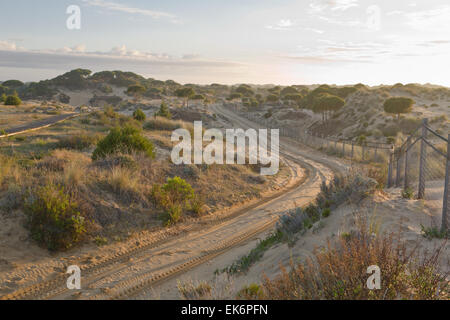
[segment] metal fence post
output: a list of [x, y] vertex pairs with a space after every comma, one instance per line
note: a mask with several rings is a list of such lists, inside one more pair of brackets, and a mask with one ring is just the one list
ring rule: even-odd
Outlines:
[[449, 206], [450, 198], [450, 144], [450, 134], [448, 135], [447, 148], [446, 170], [445, 184], [444, 191], [443, 205], [442, 220], [442, 224], [441, 229], [444, 233], [445, 232], [449, 229], [448, 220], [450, 208]]
[[418, 199], [424, 199], [425, 195], [425, 180], [426, 160], [427, 156], [426, 149], [426, 145], [425, 141], [427, 137], [428, 130], [426, 127], [428, 123], [428, 119], [424, 119], [423, 122], [422, 130], [422, 134], [421, 138], [422, 138], [421, 144], [420, 155], [420, 163], [419, 180]]
[[345, 141], [341, 142], [343, 143], [342, 153], [343, 153], [342, 157], [345, 158]]
[[353, 160], [354, 154], [354, 141], [352, 141], [351, 157], [352, 161]]
[[393, 164], [393, 150], [391, 150], [390, 155], [389, 165], [388, 172], [388, 188], [392, 187]]
[[405, 153], [405, 162], [404, 181], [404, 190], [407, 190], [409, 186], [408, 175], [409, 171], [408, 152], [411, 145], [411, 141], [410, 137], [409, 137], [406, 144]]
[[396, 187], [400, 187], [401, 173], [401, 160], [400, 162], [401, 156], [401, 149], [398, 150], [397, 158], [397, 162], [396, 177]]
[[377, 161], [378, 147], [378, 146], [375, 147], [374, 158], [375, 163]]

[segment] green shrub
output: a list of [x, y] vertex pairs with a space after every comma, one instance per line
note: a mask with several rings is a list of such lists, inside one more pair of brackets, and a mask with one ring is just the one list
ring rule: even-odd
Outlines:
[[155, 113], [155, 116], [163, 117], [169, 119], [173, 118], [172, 117], [172, 115], [169, 110], [165, 102], [162, 102], [162, 103], [158, 112]]
[[434, 239], [449, 239], [450, 237], [450, 231], [445, 231], [441, 230], [436, 227], [426, 227], [422, 225], [421, 226], [421, 232], [424, 238], [431, 240]]
[[115, 112], [113, 107], [111, 106], [105, 106], [104, 111], [104, 115], [109, 118], [114, 119], [119, 118], [119, 114], [116, 112]]
[[100, 140], [92, 156], [93, 161], [102, 158], [104, 158], [108, 155], [119, 153], [120, 154], [130, 154], [134, 152], [142, 152], [146, 155], [151, 158], [155, 157], [154, 147], [152, 143], [143, 136], [138, 128], [130, 126], [126, 126], [123, 128], [114, 127], [104, 139]]
[[108, 239], [104, 237], [97, 236], [94, 240], [94, 242], [95, 242], [97, 246], [103, 246], [107, 244], [108, 243]]
[[329, 217], [331, 213], [331, 209], [329, 208], [325, 208], [322, 212], [322, 217], [325, 218]]
[[25, 206], [25, 212], [27, 216], [27, 221], [26, 226], [30, 231], [32, 238], [40, 244], [45, 246], [50, 250], [62, 250], [70, 248], [81, 239], [81, 237], [86, 231], [84, 218], [79, 211], [77, 203], [71, 200], [62, 187], [51, 184], [45, 187], [39, 188], [30, 198]]
[[141, 122], [146, 120], [146, 116], [144, 112], [139, 108], [137, 109], [133, 112], [133, 118], [138, 121], [142, 121]]
[[263, 292], [261, 286], [255, 283], [253, 283], [243, 288], [237, 293], [237, 297], [240, 299], [250, 300], [254, 299], [253, 300], [262, 298], [263, 294]]
[[192, 203], [196, 201], [197, 198], [191, 185], [181, 178], [176, 176], [176, 177], [168, 179], [166, 184], [162, 185], [154, 185], [152, 191], [152, 197], [155, 203], [156, 204], [164, 209], [165, 213], [164, 221], [166, 225], [171, 225], [176, 223], [181, 219], [184, 212], [188, 210], [192, 210]]
[[402, 191], [401, 196], [402, 194], [402, 198], [407, 199], [412, 199], [414, 196], [414, 192], [412, 188], [409, 187], [403, 190]]
[[0, 102], [3, 103], [5, 102], [7, 98], [6, 94], [3, 93], [0, 97]]
[[5, 105], [16, 106], [18, 106], [22, 104], [22, 102], [20, 98], [12, 95], [13, 96], [7, 96], [4, 102]]

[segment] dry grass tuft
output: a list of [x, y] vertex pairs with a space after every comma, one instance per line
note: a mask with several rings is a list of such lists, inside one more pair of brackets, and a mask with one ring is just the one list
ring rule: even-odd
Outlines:
[[[291, 264], [292, 270], [288, 272], [283, 266], [281, 275], [272, 280], [266, 277], [262, 286], [262, 299], [289, 300], [373, 300], [396, 299], [449, 299], [449, 284], [445, 274], [438, 269], [437, 262], [441, 249], [436, 250], [431, 256], [421, 258], [416, 249], [409, 250], [392, 235], [378, 236], [369, 233], [366, 226], [362, 225], [358, 233], [342, 237], [335, 244], [329, 243], [327, 249], [317, 252], [303, 264]], [[381, 290], [369, 290], [366, 284], [368, 277], [367, 268], [373, 264], [381, 268]]]

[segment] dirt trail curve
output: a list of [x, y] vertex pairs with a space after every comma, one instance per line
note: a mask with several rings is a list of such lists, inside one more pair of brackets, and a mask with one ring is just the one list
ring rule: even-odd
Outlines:
[[74, 117], [79, 116], [79, 113], [66, 113], [68, 114], [63, 114], [55, 116], [50, 117], [45, 119], [34, 121], [30, 123], [5, 130], [7, 135], [0, 135], [0, 138], [2, 138], [16, 135], [29, 132], [38, 130], [49, 127]]
[[[287, 139], [280, 139], [280, 148], [282, 157], [291, 170], [292, 175], [291, 180], [283, 192], [220, 219], [214, 223], [208, 222], [198, 224], [198, 228], [175, 236], [159, 235], [136, 244], [135, 248], [112, 255], [104, 261], [82, 266], [82, 289], [76, 292], [65, 289], [66, 274], [61, 274], [3, 297], [5, 299], [141, 299], [150, 298], [151, 291], [156, 290], [161, 286], [169, 284], [174, 288], [173, 281], [188, 271], [195, 272], [198, 268], [243, 245], [274, 226], [280, 215], [294, 206], [303, 205], [314, 199], [322, 182], [329, 179], [337, 172], [345, 171], [347, 167], [312, 150]], [[235, 127], [246, 128], [258, 128], [258, 126], [219, 106], [212, 106], [213, 110], [229, 120]]]

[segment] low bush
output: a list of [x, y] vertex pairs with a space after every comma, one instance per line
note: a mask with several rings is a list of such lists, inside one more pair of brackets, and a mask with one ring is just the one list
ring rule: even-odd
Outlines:
[[158, 112], [155, 113], [155, 117], [160, 117], [170, 119], [172, 118], [172, 114], [170, 113], [169, 109], [166, 104], [167, 103], [162, 102], [162, 103]]
[[261, 286], [255, 283], [249, 284], [251, 285], [246, 286], [240, 290], [237, 294], [237, 298], [247, 300], [261, 299], [263, 296], [263, 292]]
[[421, 232], [424, 238], [431, 240], [434, 239], [449, 239], [450, 237], [450, 231], [446, 230], [448, 231], [441, 230], [436, 227], [426, 227], [422, 225], [421, 226]]
[[[316, 252], [313, 257], [309, 258], [303, 263], [297, 265], [291, 264], [291, 271], [281, 268], [282, 273], [272, 280], [266, 277], [261, 287], [261, 293], [258, 299], [285, 300], [355, 300], [426, 299], [448, 299], [449, 289], [449, 283], [444, 274], [439, 270], [435, 257], [419, 259], [420, 254], [414, 250], [410, 251], [406, 249], [405, 244], [397, 241], [391, 236], [374, 236], [366, 227], [362, 227], [358, 234], [347, 238], [341, 237], [336, 244], [329, 243], [327, 249]], [[381, 290], [369, 290], [366, 283], [368, 278], [367, 270], [370, 265], [376, 265], [382, 270], [381, 285]]]
[[165, 214], [164, 219], [165, 224], [168, 225], [176, 224], [182, 217], [185, 212], [190, 211], [194, 211], [198, 214], [202, 212], [203, 203], [199, 200], [190, 184], [183, 179], [176, 176], [176, 177], [168, 179], [166, 184], [162, 185], [154, 185], [152, 191], [152, 198], [156, 205], [164, 209]]
[[210, 296], [212, 292], [212, 287], [206, 282], [201, 282], [197, 284], [195, 284], [192, 282], [181, 284], [180, 282], [178, 285], [178, 290], [181, 295], [183, 299], [190, 300], [196, 300]]
[[123, 128], [113, 128], [105, 138], [99, 141], [96, 148], [93, 153], [92, 158], [94, 160], [102, 159], [111, 154], [131, 154], [135, 152], [141, 152], [151, 158], [155, 158], [154, 145], [142, 135], [139, 129], [131, 126], [127, 126]]
[[85, 220], [79, 210], [78, 205], [75, 201], [71, 200], [69, 195], [64, 192], [64, 188], [52, 184], [46, 186], [38, 189], [29, 197], [25, 206], [25, 212], [27, 216], [27, 221], [26, 225], [30, 232], [32, 238], [40, 244], [45, 246], [51, 251], [68, 249], [78, 242], [86, 231], [86, 225]]
[[412, 199], [414, 196], [414, 192], [412, 188], [409, 187], [401, 191], [402, 198], [407, 199]]
[[141, 122], [146, 120], [146, 116], [144, 112], [139, 108], [137, 109], [133, 112], [133, 118], [138, 121], [142, 121]]
[[4, 99], [4, 103], [5, 105], [14, 106], [18, 106], [22, 104], [22, 100], [17, 96], [11, 95], [13, 96], [7, 96], [5, 100]]
[[230, 266], [224, 269], [223, 272], [227, 272], [231, 274], [245, 272], [257, 261], [262, 257], [267, 250], [275, 244], [281, 242], [285, 242], [292, 246], [297, 241], [298, 237], [302, 235], [308, 230], [312, 229], [315, 224], [320, 228], [320, 222], [322, 218], [327, 218], [332, 214], [332, 210], [348, 201], [356, 203], [369, 195], [374, 193], [377, 183], [372, 179], [364, 177], [358, 174], [352, 174], [346, 177], [336, 176], [328, 184], [324, 183], [321, 186], [321, 190], [315, 201], [311, 203], [305, 208], [296, 208], [289, 211], [280, 217], [276, 227], [276, 231], [263, 240], [259, 242], [257, 246], [251, 250], [249, 254], [240, 258]]

